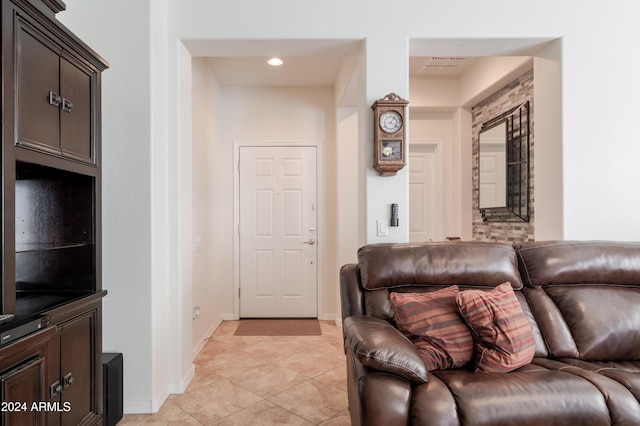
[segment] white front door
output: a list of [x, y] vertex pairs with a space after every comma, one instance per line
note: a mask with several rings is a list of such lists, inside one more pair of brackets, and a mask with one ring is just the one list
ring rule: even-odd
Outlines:
[[409, 145], [409, 236], [410, 242], [435, 241], [442, 240], [442, 191], [440, 187], [438, 143], [416, 143]]
[[317, 317], [317, 246], [316, 171], [316, 148], [307, 146], [267, 146], [263, 147], [248, 146], [240, 148], [240, 162], [239, 167], [240, 181], [239, 196], [240, 238], [240, 318], [265, 317], [275, 318], [282, 317]]

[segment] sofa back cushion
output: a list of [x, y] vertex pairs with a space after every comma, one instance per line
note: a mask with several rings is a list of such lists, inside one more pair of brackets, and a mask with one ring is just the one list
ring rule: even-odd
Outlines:
[[547, 349], [524, 295], [521, 291], [523, 285], [518, 268], [518, 258], [515, 250], [511, 245], [495, 243], [455, 241], [455, 242], [373, 244], [362, 247], [358, 252], [357, 276], [362, 300], [362, 314], [382, 319], [394, 324], [394, 310], [390, 300], [390, 292], [403, 292], [410, 293], [433, 292], [456, 284], [460, 289], [479, 288], [491, 289], [507, 281], [511, 283], [533, 331], [536, 341], [536, 356], [543, 357], [547, 355]]
[[464, 287], [494, 287], [506, 281], [511, 282], [515, 290], [523, 287], [519, 273], [516, 252], [511, 245], [474, 242], [442, 242], [440, 243], [407, 243], [373, 244], [362, 247], [358, 252], [358, 261], [360, 280], [364, 295], [365, 314], [390, 321], [394, 320], [394, 312], [389, 297], [389, 291], [413, 292], [415, 293], [433, 291], [453, 285]]
[[420, 243], [374, 244], [362, 247], [358, 252], [358, 261], [363, 289], [371, 291], [404, 286], [438, 286], [463, 285], [481, 287], [493, 287], [507, 281], [512, 283], [513, 289], [522, 289], [522, 283], [518, 269], [517, 254], [511, 245], [477, 242], [442, 242], [440, 243]]
[[526, 292], [532, 310], [551, 355], [557, 357], [572, 357], [590, 361], [621, 361], [640, 360], [640, 243], [558, 241], [527, 243], [517, 246], [522, 276], [527, 287]]

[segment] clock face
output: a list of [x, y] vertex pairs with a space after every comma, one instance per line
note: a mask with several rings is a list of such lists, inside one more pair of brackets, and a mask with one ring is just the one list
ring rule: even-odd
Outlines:
[[390, 134], [395, 133], [401, 129], [403, 123], [402, 120], [402, 116], [398, 112], [393, 110], [389, 110], [381, 114], [379, 124], [381, 129], [385, 132]]

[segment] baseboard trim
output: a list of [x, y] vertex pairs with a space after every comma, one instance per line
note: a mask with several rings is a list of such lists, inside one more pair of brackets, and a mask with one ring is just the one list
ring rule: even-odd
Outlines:
[[152, 414], [157, 413], [166, 400], [167, 400], [171, 393], [169, 389], [172, 385], [168, 385], [159, 397], [153, 400], [145, 402], [125, 402], [123, 408], [124, 414]]
[[146, 403], [142, 402], [125, 402], [123, 408], [124, 414], [151, 414], [156, 413], [152, 409], [153, 402], [150, 401]]
[[340, 328], [342, 327], [342, 320], [340, 316], [335, 313], [324, 313], [317, 318], [320, 320], [329, 321], [333, 321], [339, 329]]
[[172, 383], [168, 384], [158, 397], [148, 402], [125, 402], [123, 409], [124, 414], [153, 414], [158, 412], [171, 394], [183, 394], [195, 376], [195, 366], [193, 363], [183, 378], [177, 383]]
[[195, 364], [192, 363], [189, 369], [183, 378], [174, 386], [169, 386], [173, 388], [170, 390], [170, 394], [180, 394], [184, 393], [191, 382], [195, 376]]
[[202, 339], [198, 343], [192, 350], [192, 360], [193, 362], [204, 347], [208, 339], [212, 336], [215, 331], [225, 319], [223, 318], [224, 314], [222, 314], [217, 321], [214, 322], [205, 333]]

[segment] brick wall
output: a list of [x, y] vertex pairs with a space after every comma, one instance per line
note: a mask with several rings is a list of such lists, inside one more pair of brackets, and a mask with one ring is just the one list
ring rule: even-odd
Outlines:
[[[535, 132], [534, 128], [533, 79], [533, 71], [529, 71], [497, 92], [472, 107], [473, 159], [473, 201], [472, 205], [473, 235], [474, 240], [498, 242], [521, 242], [534, 240], [535, 213], [533, 192], [534, 186], [534, 170], [533, 166], [534, 150], [534, 138]], [[530, 218], [529, 222], [483, 222], [478, 206], [479, 186], [478, 159], [479, 147], [479, 132], [483, 123], [519, 105], [528, 100], [530, 104], [529, 117], [530, 126], [529, 191], [529, 200]]]

